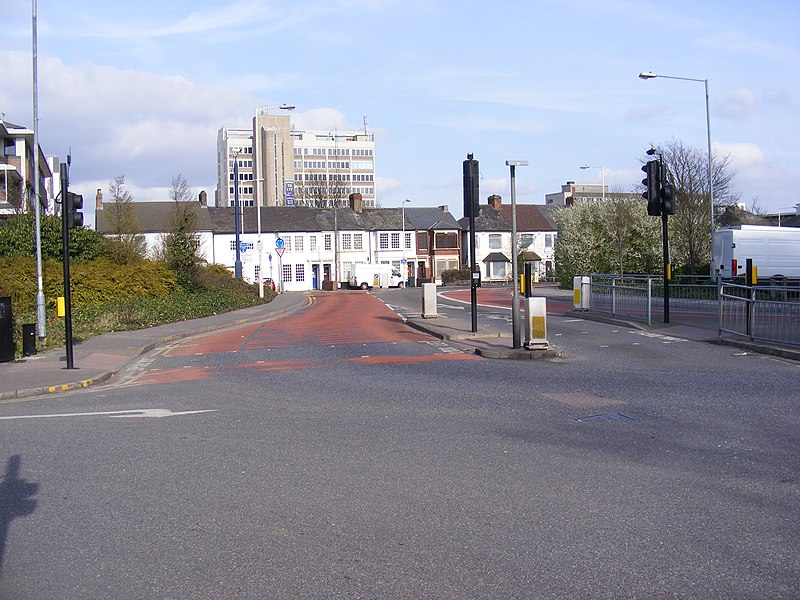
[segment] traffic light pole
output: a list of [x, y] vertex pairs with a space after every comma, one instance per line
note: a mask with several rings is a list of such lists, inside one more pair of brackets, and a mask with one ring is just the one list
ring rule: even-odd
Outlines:
[[476, 258], [476, 230], [475, 225], [476, 213], [479, 209], [478, 174], [479, 174], [478, 161], [474, 160], [473, 154], [469, 153], [463, 164], [464, 207], [469, 217], [469, 259], [471, 283], [471, 330], [474, 334], [478, 331], [477, 314], [477, 288], [480, 284], [480, 274]]
[[662, 230], [663, 260], [663, 277], [664, 299], [664, 324], [670, 323], [669, 306], [670, 293], [669, 286], [671, 278], [671, 268], [669, 252], [668, 227], [668, 214], [665, 209], [661, 214]]
[[69, 233], [69, 221], [71, 210], [70, 202], [68, 200], [68, 187], [69, 183], [68, 178], [68, 165], [61, 162], [60, 167], [61, 197], [62, 227], [62, 254], [64, 287], [65, 309], [65, 336], [67, 369], [74, 369], [71, 310], [70, 282]]

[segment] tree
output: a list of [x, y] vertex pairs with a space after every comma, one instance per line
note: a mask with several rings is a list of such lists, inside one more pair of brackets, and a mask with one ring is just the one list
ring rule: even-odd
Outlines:
[[[685, 146], [680, 141], [673, 139], [656, 148], [656, 153], [662, 157], [670, 178], [676, 189], [676, 214], [669, 219], [671, 254], [671, 262], [687, 273], [708, 273], [711, 250], [711, 209], [709, 202], [708, 156], [706, 152]], [[732, 169], [730, 156], [712, 156], [712, 171], [714, 199], [714, 212], [717, 216], [728, 206], [737, 202], [739, 198], [732, 185], [736, 172]]]
[[130, 191], [125, 188], [125, 175], [118, 175], [109, 184], [109, 192], [111, 203], [104, 207], [109, 225], [109, 232], [113, 237], [107, 241], [105, 253], [112, 259], [124, 264], [146, 257], [146, 243], [135, 215], [133, 202], [134, 198]]
[[[0, 229], [0, 257], [19, 257], [35, 255], [35, 216], [30, 213], [18, 215], [8, 220]], [[91, 260], [99, 256], [103, 242], [103, 236], [97, 232], [84, 227], [77, 227], [69, 230], [69, 250], [71, 259], [78, 261]], [[61, 260], [63, 250], [61, 217], [53, 215], [41, 215], [40, 230], [42, 259], [47, 260]]]
[[656, 219], [648, 217], [641, 202], [618, 193], [612, 193], [607, 200], [592, 200], [578, 203], [574, 206], [567, 206], [554, 212], [553, 217], [559, 227], [555, 246], [556, 264], [556, 276], [563, 287], [571, 287], [573, 276], [594, 273], [658, 273], [660, 262], [660, 226]]
[[162, 248], [161, 253], [171, 269], [175, 272], [179, 284], [183, 287], [193, 287], [196, 283], [197, 266], [200, 261], [196, 236], [196, 223], [197, 215], [194, 210], [193, 195], [187, 181], [182, 175], [173, 176], [169, 195], [174, 204], [174, 209], [171, 216], [171, 221], [168, 225], [169, 231], [162, 239]]
[[296, 193], [304, 205], [319, 208], [336, 208], [345, 206], [351, 189], [350, 182], [344, 179], [345, 175], [339, 174], [312, 173], [306, 176], [313, 178], [299, 183], [296, 187]]

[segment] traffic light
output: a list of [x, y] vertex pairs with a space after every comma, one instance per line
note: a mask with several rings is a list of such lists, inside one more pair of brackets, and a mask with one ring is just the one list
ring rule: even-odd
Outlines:
[[80, 211], [83, 206], [83, 200], [82, 195], [76, 194], [72, 192], [67, 192], [66, 197], [66, 204], [64, 208], [66, 212], [67, 222], [67, 228], [83, 227], [83, 215]]
[[645, 166], [642, 167], [642, 171], [646, 173], [646, 178], [642, 180], [642, 183], [648, 190], [642, 194], [643, 198], [647, 199], [647, 213], [651, 216], [661, 216], [660, 181], [661, 177], [659, 160], [652, 160], [647, 162]]
[[661, 188], [660, 192], [661, 194], [661, 198], [664, 214], [674, 215], [676, 208], [676, 198], [674, 186], [672, 184], [666, 183]]

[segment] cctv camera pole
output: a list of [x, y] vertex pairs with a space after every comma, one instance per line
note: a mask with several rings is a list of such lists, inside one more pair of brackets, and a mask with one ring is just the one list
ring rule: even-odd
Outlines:
[[69, 241], [68, 237], [69, 229], [68, 221], [70, 210], [68, 206], [68, 163], [60, 163], [61, 198], [62, 228], [62, 254], [64, 287], [65, 309], [65, 336], [67, 369], [74, 369], [71, 310], [70, 279], [70, 272]]

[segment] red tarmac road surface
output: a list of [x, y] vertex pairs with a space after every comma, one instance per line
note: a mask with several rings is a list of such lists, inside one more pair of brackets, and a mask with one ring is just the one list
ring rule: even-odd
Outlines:
[[310, 306], [298, 313], [265, 323], [248, 325], [211, 335], [199, 337], [173, 349], [170, 355], [188, 355], [221, 352], [234, 352], [259, 349], [303, 346], [308, 345], [335, 345], [377, 343], [415, 343], [428, 340], [427, 336], [408, 327], [396, 313], [375, 297], [362, 291], [312, 295]]

